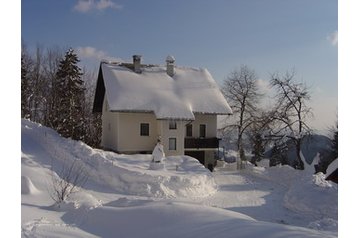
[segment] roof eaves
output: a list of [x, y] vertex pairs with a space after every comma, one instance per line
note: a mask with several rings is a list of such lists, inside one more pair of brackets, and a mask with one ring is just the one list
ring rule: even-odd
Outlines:
[[105, 92], [105, 86], [103, 78], [102, 69], [102, 63], [101, 63], [97, 80], [95, 95], [92, 111], [92, 113], [102, 113], [102, 109], [104, 100]]

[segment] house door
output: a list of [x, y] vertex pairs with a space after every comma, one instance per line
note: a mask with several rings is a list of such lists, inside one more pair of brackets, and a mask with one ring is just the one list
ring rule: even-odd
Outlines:
[[185, 155], [187, 155], [197, 159], [199, 162], [205, 166], [205, 151], [185, 151]]

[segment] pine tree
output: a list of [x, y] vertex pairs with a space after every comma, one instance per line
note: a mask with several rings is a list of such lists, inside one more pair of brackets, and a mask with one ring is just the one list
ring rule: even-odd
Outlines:
[[85, 90], [83, 81], [81, 77], [82, 73], [80, 68], [78, 65], [79, 59], [71, 47], [66, 53], [65, 57], [60, 61], [59, 68], [56, 74], [56, 81], [55, 85], [56, 90], [55, 94], [57, 94], [54, 109], [55, 111], [52, 116], [52, 125], [62, 136], [71, 138], [77, 140], [83, 139], [84, 133], [84, 114], [83, 105], [85, 94]]
[[331, 140], [332, 142], [332, 149], [333, 159], [338, 158], [338, 121], [336, 124], [336, 128], [334, 128], [333, 133], [333, 139]]
[[29, 100], [31, 93], [30, 87], [29, 70], [29, 63], [27, 59], [27, 56], [25, 52], [22, 52], [21, 59], [21, 117], [24, 118], [29, 118], [30, 116], [30, 111]]

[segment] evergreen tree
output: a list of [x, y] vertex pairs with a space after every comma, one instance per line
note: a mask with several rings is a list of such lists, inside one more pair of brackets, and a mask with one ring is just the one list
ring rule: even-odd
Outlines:
[[101, 139], [101, 113], [93, 113], [92, 111], [94, 98], [95, 94], [96, 84], [96, 73], [92, 71], [88, 71], [84, 67], [82, 77], [86, 88], [85, 97], [84, 109], [85, 115], [85, 136], [83, 139], [84, 142], [92, 147], [100, 148]]
[[338, 158], [338, 121], [336, 124], [336, 128], [334, 128], [333, 132], [332, 147], [332, 151], [333, 157], [334, 159]]
[[251, 147], [253, 156], [251, 159], [251, 163], [258, 165], [255, 163], [259, 161], [263, 158], [266, 144], [263, 138], [264, 134], [264, 129], [263, 124], [262, 126], [258, 120], [254, 121], [250, 128], [248, 132], [248, 137], [251, 144]]
[[56, 74], [56, 80], [55, 85], [56, 91], [54, 112], [51, 119], [53, 127], [64, 137], [71, 137], [72, 139], [79, 140], [83, 139], [84, 133], [84, 111], [83, 106], [85, 95], [85, 90], [83, 81], [81, 77], [82, 73], [80, 68], [78, 65], [79, 59], [71, 47], [66, 53], [64, 59], [60, 60], [59, 68]]
[[23, 49], [22, 48], [21, 59], [21, 117], [24, 118], [29, 118], [31, 113], [30, 108], [30, 104], [29, 100], [31, 95], [31, 91], [29, 74], [30, 70], [30, 61], [25, 50]]

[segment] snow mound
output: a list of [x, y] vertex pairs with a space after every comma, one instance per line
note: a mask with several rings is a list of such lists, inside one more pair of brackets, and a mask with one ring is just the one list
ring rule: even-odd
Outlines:
[[[33, 163], [41, 163], [51, 167], [54, 172], [61, 176], [61, 171], [72, 166], [75, 159], [77, 164], [82, 167], [88, 177], [88, 186], [110, 189], [120, 193], [128, 195], [147, 196], [160, 198], [179, 197], [205, 197], [214, 194], [217, 190], [217, 186], [211, 173], [194, 158], [186, 156], [174, 156], [166, 158], [162, 163], [165, 168], [158, 170], [152, 170], [148, 169], [152, 159], [152, 155], [126, 155], [94, 149], [81, 142], [63, 138], [53, 130], [27, 120], [22, 119], [22, 152], [29, 155], [26, 160], [38, 160]], [[33, 156], [34, 158], [30, 159], [33, 152], [43, 156]], [[36, 151], [32, 150], [36, 147]]]
[[284, 205], [288, 208], [298, 213], [306, 214], [316, 218], [316, 219], [329, 218], [336, 220], [338, 219], [338, 206], [337, 208], [338, 200], [338, 185], [332, 182], [325, 180], [325, 176], [322, 172], [314, 175], [304, 174], [301, 178], [296, 180], [285, 195], [284, 200]]
[[331, 231], [334, 232], [338, 230], [338, 221], [330, 218], [323, 218], [323, 219], [312, 222], [308, 225], [308, 228], [312, 229], [317, 230]]
[[39, 193], [39, 191], [34, 185], [29, 177], [25, 176], [21, 176], [21, 194], [34, 194]]
[[327, 233], [311, 229], [290, 226], [257, 221], [248, 216], [239, 213], [217, 208], [177, 202], [157, 202], [140, 203], [137, 205], [123, 207], [105, 206], [90, 210], [84, 217], [78, 220], [78, 214], [74, 213], [67, 213], [61, 218], [67, 223], [73, 224], [77, 227], [84, 231], [99, 237], [141, 237], [145, 238], [158, 237], [169, 237], [173, 238], [192, 237], [200, 238], [209, 237], [220, 237], [233, 238], [238, 236], [243, 238], [260, 237], [272, 238], [283, 237], [337, 237], [333, 234]]
[[279, 165], [267, 168], [253, 165], [249, 162], [246, 162], [245, 168], [244, 172], [247, 172], [255, 176], [275, 183], [283, 186], [289, 188], [293, 182], [299, 175], [302, 171], [296, 170], [290, 166], [288, 165]]
[[165, 170], [165, 164], [163, 163], [159, 163], [151, 162], [149, 166], [149, 170]]
[[64, 211], [62, 212], [72, 211], [77, 209], [86, 210], [90, 210], [100, 206], [102, 206], [102, 202], [94, 197], [94, 196], [88, 193], [81, 191], [69, 195], [71, 196], [69, 196], [66, 200], [59, 203], [56, 203], [50, 206], [50, 209], [57, 211]]

